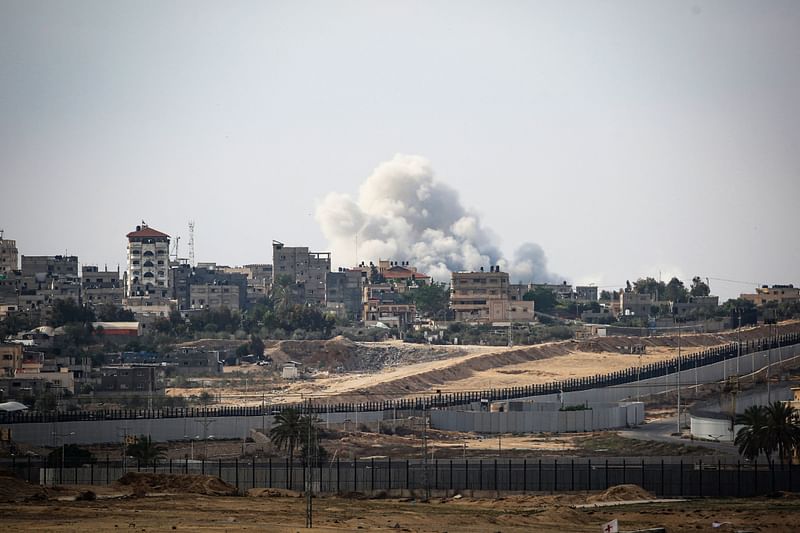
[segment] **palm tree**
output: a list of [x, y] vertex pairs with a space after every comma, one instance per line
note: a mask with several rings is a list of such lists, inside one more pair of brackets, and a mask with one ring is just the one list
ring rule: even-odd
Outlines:
[[153, 443], [151, 437], [142, 435], [136, 438], [135, 443], [131, 444], [127, 447], [127, 455], [136, 458], [140, 463], [149, 464], [155, 464], [157, 461], [165, 458], [166, 447], [164, 445]]
[[[290, 464], [293, 463], [294, 452], [300, 441], [302, 422], [300, 414], [295, 408], [287, 408], [282, 411], [274, 418], [272, 427], [269, 433], [270, 441], [279, 449], [287, 450], [289, 456]], [[289, 486], [292, 487], [292, 468], [289, 471]]]
[[757, 458], [762, 452], [766, 453], [768, 458], [771, 452], [766, 445], [767, 418], [766, 407], [754, 405], [746, 409], [743, 414], [737, 416], [736, 423], [744, 426], [737, 433], [735, 437], [734, 442], [738, 447], [740, 454], [750, 460]]
[[770, 450], [778, 452], [779, 459], [782, 465], [787, 461], [791, 462], [792, 451], [800, 446], [800, 422], [798, 422], [798, 413], [792, 406], [785, 402], [776, 401], [766, 408], [766, 422], [767, 434], [766, 445]]

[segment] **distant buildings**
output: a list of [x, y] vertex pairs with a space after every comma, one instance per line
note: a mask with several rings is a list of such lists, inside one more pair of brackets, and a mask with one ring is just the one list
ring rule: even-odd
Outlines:
[[109, 271], [106, 269], [101, 272], [97, 266], [87, 265], [82, 267], [81, 287], [82, 291], [82, 299], [85, 304], [95, 307], [102, 305], [108, 305], [121, 306], [123, 301], [124, 291], [120, 277], [119, 271]]
[[148, 226], [144, 222], [126, 236], [128, 240], [127, 263], [126, 298], [151, 296], [153, 297], [168, 298], [169, 294], [169, 251], [170, 237], [166, 234]]
[[324, 306], [326, 297], [325, 286], [327, 273], [331, 271], [331, 252], [310, 252], [308, 247], [290, 247], [279, 241], [272, 241], [273, 256], [273, 273], [275, 282], [282, 276], [287, 276], [295, 286], [295, 294], [302, 298], [302, 302], [318, 307]]
[[769, 303], [788, 303], [800, 301], [800, 288], [796, 288], [790, 284], [788, 285], [774, 285], [770, 287], [766, 285], [755, 289], [755, 293], [751, 294], [741, 294], [740, 298], [750, 301], [757, 306], [762, 306]]
[[456, 321], [485, 323], [515, 321], [533, 322], [534, 316], [533, 301], [525, 301], [520, 298], [521, 286], [512, 286], [509, 282], [509, 273], [501, 272], [499, 266], [489, 266], [489, 272], [482, 270], [475, 272], [452, 272], [450, 306], [454, 313]]
[[1, 277], [10, 272], [18, 269], [18, 251], [15, 240], [5, 239], [3, 237], [3, 231], [0, 229], [0, 277]]
[[367, 280], [366, 273], [355, 269], [341, 269], [337, 272], [327, 272], [326, 277], [326, 293], [325, 306], [327, 311], [352, 320], [359, 320], [362, 315], [362, 295], [364, 286]]
[[619, 316], [632, 316], [641, 317], [646, 319], [650, 316], [652, 307], [657, 304], [656, 296], [648, 293], [641, 294], [630, 291], [620, 291], [619, 302], [620, 307]]

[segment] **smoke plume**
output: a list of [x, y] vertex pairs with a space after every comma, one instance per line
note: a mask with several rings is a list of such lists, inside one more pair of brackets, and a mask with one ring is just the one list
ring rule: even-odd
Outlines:
[[329, 193], [317, 206], [316, 217], [324, 234], [340, 258], [407, 261], [438, 281], [449, 281], [451, 271], [475, 270], [492, 265], [500, 265], [502, 270], [508, 271], [515, 282], [551, 282], [556, 278], [547, 270], [547, 259], [541, 247], [534, 243], [525, 243], [517, 249], [511, 261], [504, 258], [496, 244], [498, 240], [491, 230], [483, 226], [478, 215], [462, 205], [457, 191], [435, 179], [430, 163], [421, 156], [399, 154], [390, 160], [379, 165], [360, 187], [357, 201], [345, 194]]

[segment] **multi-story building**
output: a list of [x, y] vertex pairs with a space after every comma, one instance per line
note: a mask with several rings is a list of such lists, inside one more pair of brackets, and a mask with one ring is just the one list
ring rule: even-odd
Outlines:
[[53, 280], [63, 282], [79, 282], [78, 263], [78, 256], [63, 256], [59, 255], [51, 256], [27, 256], [23, 255], [21, 262], [23, 276], [27, 278], [33, 278], [39, 283], [48, 283]]
[[620, 316], [632, 316], [648, 318], [651, 312], [651, 308], [657, 304], [656, 296], [646, 293], [641, 294], [630, 291], [621, 291], [619, 299], [620, 308], [619, 313]]
[[490, 266], [490, 271], [466, 272], [452, 272], [450, 302], [451, 308], [455, 314], [455, 321], [490, 323], [509, 320], [509, 273], [500, 271], [499, 267]]
[[326, 278], [326, 309], [351, 319], [359, 320], [362, 312], [362, 293], [366, 280], [366, 274], [360, 270], [341, 269], [337, 272], [328, 272]]
[[169, 297], [169, 250], [170, 236], [152, 228], [143, 223], [136, 226], [136, 230], [127, 234], [128, 243], [127, 262], [126, 297], [130, 298], [147, 296], [165, 299]]
[[18, 251], [15, 240], [8, 239], [4, 239], [3, 234], [3, 230], [0, 230], [0, 277], [4, 276], [7, 273], [18, 269]]
[[368, 285], [364, 287], [363, 304], [363, 319], [366, 326], [373, 326], [379, 323], [392, 327], [404, 328], [416, 319], [416, 305], [406, 302], [401, 294], [389, 283]]
[[23, 355], [23, 346], [20, 344], [12, 344], [0, 343], [0, 375], [2, 375], [10, 377], [15, 375], [17, 370], [22, 367]]
[[190, 296], [190, 309], [203, 309], [218, 310], [223, 308], [227, 308], [233, 311], [238, 311], [240, 308], [240, 287], [236, 285], [223, 282], [217, 283], [192, 283], [189, 288]]
[[597, 286], [590, 285], [588, 286], [575, 286], [575, 297], [577, 301], [584, 302], [596, 302], [598, 299], [598, 290]]
[[672, 313], [680, 316], [684, 316], [701, 313], [713, 313], [719, 305], [719, 296], [691, 296], [688, 298], [688, 302], [671, 302], [671, 309]]
[[97, 266], [91, 265], [86, 265], [82, 267], [81, 289], [82, 287], [82, 300], [86, 305], [95, 306], [106, 304], [120, 306], [123, 300], [124, 290], [121, 282], [119, 270], [115, 271], [110, 271], [106, 268], [101, 272]]
[[755, 289], [755, 294], [741, 294], [740, 298], [753, 302], [757, 306], [761, 306], [770, 303], [783, 303], [800, 301], [800, 288], [796, 288], [791, 284], [787, 285], [774, 285], [770, 287], [766, 285]]
[[573, 287], [565, 281], [560, 284], [534, 284], [530, 289], [540, 289], [549, 290], [555, 293], [557, 298], [563, 300], [569, 300], [573, 298]]
[[326, 275], [331, 269], [331, 252], [310, 252], [308, 247], [289, 247], [278, 241], [273, 241], [273, 275], [275, 280], [280, 276], [287, 276], [301, 289], [304, 302], [316, 306], [323, 306], [325, 302], [325, 289]]
[[164, 385], [164, 368], [157, 365], [128, 365], [112, 366], [100, 367], [100, 382], [95, 389], [99, 396], [163, 396], [165, 392]]

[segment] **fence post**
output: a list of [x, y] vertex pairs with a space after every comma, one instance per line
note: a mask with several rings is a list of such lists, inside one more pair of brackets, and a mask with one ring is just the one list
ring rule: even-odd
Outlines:
[[[222, 478], [222, 460], [220, 457], [218, 460], [218, 477]], [[205, 457], [203, 460], [203, 466], [204, 464]]]
[[392, 474], [391, 457], [388, 457], [387, 470], [387, 490], [391, 490], [392, 486], [391, 480]]
[[758, 495], [758, 462], [757, 457], [754, 461], [754, 470], [753, 468], [754, 476], [754, 495]]
[[662, 457], [661, 462], [660, 478], [661, 492], [661, 497], [665, 497], [665, 476], [664, 461]]
[[254, 455], [251, 462], [251, 488], [255, 488], [256, 474], [256, 460]]
[[679, 495], [682, 497], [684, 493], [683, 490], [683, 461], [681, 458], [680, 462], [679, 471]]
[[268, 458], [268, 488], [272, 488], [272, 457]]
[[771, 492], [775, 492], [775, 476], [774, 465], [774, 461], [769, 461], [770, 476], [771, 486]]
[[170, 458], [169, 461], [169, 473], [172, 474], [173, 472], [173, 467], [172, 458]]
[[641, 459], [641, 463], [640, 478], [642, 488], [646, 489], [645, 484], [645, 463], [644, 459]]
[[235, 464], [234, 462], [235, 470], [235, 485], [238, 492], [239, 486], [239, 465], [238, 458], [235, 458]]
[[110, 484], [110, 465], [109, 456], [107, 453], [106, 460], [106, 485]]
[[587, 486], [586, 490], [592, 490], [592, 470], [591, 459], [588, 459], [587, 466]]
[[622, 461], [622, 483], [626, 485], [626, 472], [627, 474], [626, 462], [625, 458], [623, 458]]
[[483, 490], [483, 478], [482, 474], [483, 468], [483, 464], [482, 460], [483, 459], [479, 460], [479, 490]]
[[499, 479], [498, 470], [498, 462], [496, 458], [494, 461], [494, 488], [499, 497], [499, 488], [498, 483]]
[[450, 459], [449, 470], [449, 490], [452, 491], [453, 489], [453, 461], [454, 460]]
[[27, 460], [27, 475], [28, 483], [32, 483], [32, 472], [31, 461], [31, 457], [32, 456], [28, 455]]
[[340, 459], [341, 458], [337, 457], [336, 468], [337, 476], [336, 485], [338, 494], [340, 491]]
[[371, 490], [374, 494], [375, 486], [375, 465], [374, 458], [372, 458], [371, 461]]
[[556, 492], [558, 487], [558, 461], [559, 460], [555, 459], [554, 464], [554, 477], [553, 488], [553, 492]]
[[93, 485], [94, 483], [94, 462], [90, 462], [90, 485]]
[[434, 466], [434, 489], [438, 491], [438, 484], [439, 486], [438, 479], [438, 470], [439, 459], [435, 459]]
[[469, 489], [470, 488], [469, 479], [469, 460], [465, 458], [465, 489]]
[[702, 497], [703, 495], [703, 472], [702, 459], [700, 459], [698, 463], [699, 492], [699, 496]]
[[575, 472], [575, 468], [574, 459], [572, 459], [571, 462], [571, 489], [569, 490], [574, 491], [575, 489], [575, 480], [574, 476]]
[[538, 491], [542, 492], [542, 462], [540, 458], [538, 461]]
[[[204, 456], [201, 460], [201, 474], [204, 475], [205, 475], [205, 458]], [[221, 476], [222, 475], [218, 476], [221, 477]]]
[[512, 461], [513, 460], [509, 459], [508, 464], [507, 490], [510, 491], [512, 490], [511, 486], [512, 472]]
[[410, 491], [411, 487], [409, 475], [409, 461], [410, 460], [406, 459], [405, 469], [406, 485], [406, 489]]
[[523, 493], [526, 493], [528, 484], [527, 483], [527, 459], [523, 459]]

